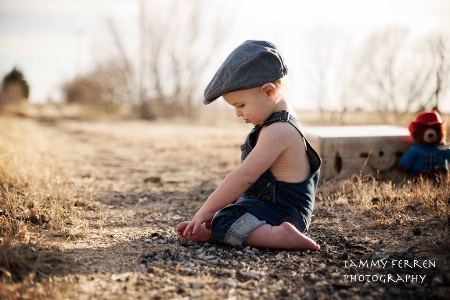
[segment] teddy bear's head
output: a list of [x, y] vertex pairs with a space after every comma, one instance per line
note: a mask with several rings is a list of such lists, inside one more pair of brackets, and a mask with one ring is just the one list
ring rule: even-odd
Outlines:
[[411, 122], [408, 128], [414, 141], [419, 144], [426, 146], [435, 146], [445, 142], [446, 137], [446, 133], [445, 129], [446, 121], [442, 121], [440, 114], [434, 110], [432, 111], [427, 111], [419, 113], [416, 117], [415, 121]]

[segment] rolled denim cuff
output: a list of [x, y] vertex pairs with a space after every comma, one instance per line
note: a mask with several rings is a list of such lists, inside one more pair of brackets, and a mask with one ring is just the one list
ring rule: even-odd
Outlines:
[[238, 247], [242, 247], [244, 242], [251, 233], [254, 230], [267, 223], [265, 221], [261, 221], [250, 213], [245, 213], [231, 225], [226, 234], [224, 240], [224, 242], [233, 246]]

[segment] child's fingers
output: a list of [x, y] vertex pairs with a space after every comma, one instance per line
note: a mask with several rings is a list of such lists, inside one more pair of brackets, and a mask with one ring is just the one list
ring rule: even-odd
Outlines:
[[211, 230], [211, 219], [210, 221], [206, 221], [205, 224], [206, 229]]
[[193, 234], [195, 234], [196, 233], [198, 228], [200, 227], [201, 223], [202, 222], [198, 222], [196, 221], [193, 228], [192, 233]]
[[191, 234], [192, 228], [195, 224], [195, 222], [194, 221], [190, 221], [188, 225], [186, 227], [183, 233], [183, 236], [190, 238]]
[[189, 223], [184, 230], [182, 234], [183, 234], [183, 236], [187, 237], [188, 233], [190, 229], [189, 228], [190, 223]]
[[178, 237], [180, 238], [184, 238], [184, 229], [182, 230], [177, 230]]
[[183, 236], [189, 238], [198, 231], [199, 227], [204, 223], [200, 220], [195, 218], [194, 219], [189, 222], [189, 223], [186, 227], [183, 233]]

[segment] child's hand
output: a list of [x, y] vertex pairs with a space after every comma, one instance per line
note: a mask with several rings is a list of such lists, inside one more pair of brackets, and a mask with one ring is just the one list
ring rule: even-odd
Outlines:
[[198, 230], [203, 223], [205, 223], [205, 227], [210, 230], [211, 222], [211, 221], [215, 213], [215, 211], [209, 211], [202, 207], [194, 216], [193, 218], [186, 227], [183, 233], [183, 236], [188, 239], [189, 239], [193, 236], [192, 235], [198, 232]]

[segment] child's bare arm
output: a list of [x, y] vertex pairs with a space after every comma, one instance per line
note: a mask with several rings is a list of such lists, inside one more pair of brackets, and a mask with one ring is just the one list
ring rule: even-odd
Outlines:
[[184, 232], [184, 236], [189, 238], [191, 234], [196, 232], [200, 225], [211, 220], [216, 212], [235, 201], [249, 186], [257, 180], [262, 173], [269, 169], [279, 156], [289, 147], [291, 138], [288, 130], [283, 130], [284, 126], [291, 126], [288, 124], [283, 124], [277, 123], [262, 129], [259, 136], [257, 144], [249, 155], [240, 166], [227, 175], [223, 181], [213, 193], [208, 198], [198, 212], [196, 213]]

